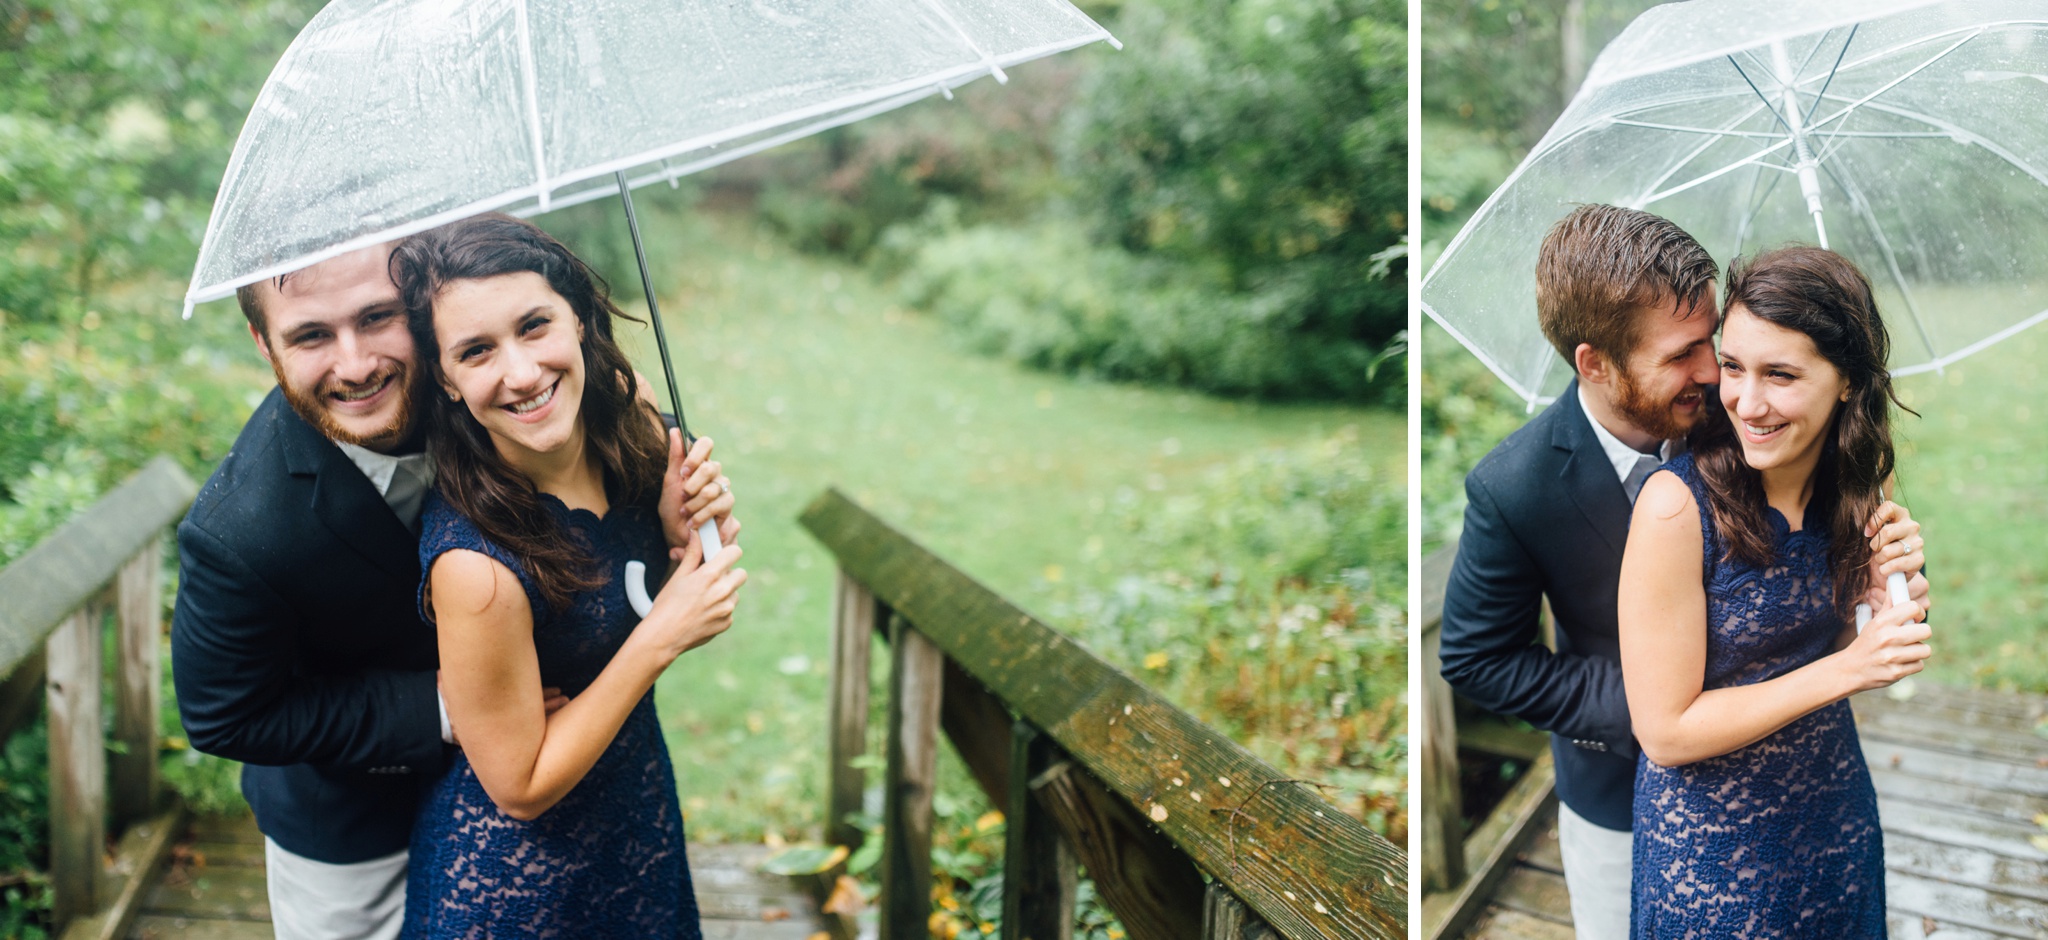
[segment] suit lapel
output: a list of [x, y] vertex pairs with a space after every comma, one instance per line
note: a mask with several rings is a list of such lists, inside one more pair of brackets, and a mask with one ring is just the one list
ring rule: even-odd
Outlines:
[[273, 391], [263, 407], [275, 409], [288, 470], [295, 476], [312, 478], [311, 511], [333, 535], [381, 569], [405, 582], [418, 582], [418, 541], [404, 526], [358, 467], [334, 444], [293, 411], [278, 390]]
[[1625, 548], [1632, 508], [1623, 489], [1579, 402], [1577, 383], [1573, 381], [1558, 401], [1559, 421], [1553, 429], [1552, 445], [1568, 453], [1559, 475], [1560, 483], [1590, 525], [1618, 556]]

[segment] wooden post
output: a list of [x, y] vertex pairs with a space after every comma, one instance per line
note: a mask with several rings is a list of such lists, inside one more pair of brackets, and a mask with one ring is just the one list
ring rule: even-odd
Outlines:
[[926, 937], [931, 906], [931, 849], [939, 718], [942, 691], [944, 658], [939, 649], [898, 615], [890, 621], [892, 667], [880, 911], [880, 935], [889, 938]]
[[45, 668], [45, 654], [42, 646], [38, 645], [15, 666], [11, 673], [0, 678], [0, 744], [4, 742], [32, 720], [39, 712], [46, 694]]
[[102, 604], [95, 600], [66, 618], [47, 639], [47, 698], [50, 774], [50, 876], [54, 893], [52, 919], [59, 931], [72, 919], [95, 910], [95, 886], [105, 847], [106, 765], [101, 716], [101, 644]]
[[1040, 806], [1057, 820], [1078, 860], [1086, 866], [1098, 893], [1123, 924], [1132, 940], [1183, 940], [1200, 935], [1202, 902], [1206, 887], [1194, 863], [1172, 840], [1152, 826], [1132, 805], [1083, 768], [1068, 760], [1060, 761], [1032, 779], [1031, 786]]
[[1222, 884], [1212, 882], [1208, 887], [1204, 908], [1204, 925], [1203, 940], [1270, 940], [1275, 937], [1271, 929]]
[[828, 802], [825, 822], [827, 842], [858, 850], [865, 838], [862, 829], [847, 818], [863, 809], [866, 772], [851, 762], [865, 753], [869, 711], [872, 643], [880, 607], [871, 592], [841, 569], [837, 575], [832, 642], [833, 667], [831, 680]]
[[162, 632], [160, 598], [162, 537], [152, 540], [125, 565], [117, 579], [119, 676], [116, 697], [114, 736], [125, 752], [111, 756], [112, 821], [119, 828], [150, 817], [155, 811], [158, 788], [158, 714], [161, 677], [160, 654]]
[[1031, 793], [1030, 780], [1053, 764], [1056, 748], [1051, 739], [1027, 722], [1019, 721], [1013, 726], [1007, 794], [1004, 871], [1003, 922], [1005, 936], [1026, 940], [1072, 940], [1078, 864], [1049, 814], [1039, 807]]
[[1440, 675], [1439, 630], [1432, 624], [1422, 634], [1420, 674], [1422, 714], [1419, 762], [1422, 785], [1418, 813], [1421, 819], [1420, 888], [1425, 892], [1442, 892], [1457, 887], [1466, 877], [1463, 855], [1464, 838], [1455, 718], [1452, 691]]

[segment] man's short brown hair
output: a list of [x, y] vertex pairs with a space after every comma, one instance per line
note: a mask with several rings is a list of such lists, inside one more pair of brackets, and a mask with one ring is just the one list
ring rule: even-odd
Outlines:
[[1576, 347], [1585, 343], [1623, 369], [1640, 335], [1637, 311], [1670, 305], [1676, 299], [1680, 311], [1688, 310], [1703, 299], [1717, 277], [1717, 266], [1705, 249], [1690, 235], [1667, 219], [1642, 211], [1598, 204], [1580, 206], [1550, 229], [1541, 246], [1536, 271], [1539, 323], [1547, 339], [1576, 370]]

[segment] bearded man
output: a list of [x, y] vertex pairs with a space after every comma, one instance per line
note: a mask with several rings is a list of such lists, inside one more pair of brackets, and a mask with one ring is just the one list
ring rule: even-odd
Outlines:
[[[1638, 752], [1624, 695], [1617, 634], [1617, 588], [1634, 498], [1652, 471], [1682, 448], [1684, 435], [1701, 418], [1719, 371], [1712, 339], [1717, 326], [1714, 261], [1692, 237], [1668, 220], [1636, 210], [1594, 204], [1577, 209], [1552, 228], [1541, 247], [1536, 273], [1539, 317], [1544, 334], [1576, 372], [1576, 379], [1548, 409], [1497, 445], [1465, 478], [1469, 503], [1442, 610], [1441, 674], [1457, 692], [1487, 710], [1520, 718], [1552, 734], [1561, 852], [1578, 936], [1591, 940], [1627, 937], [1629, 926], [1632, 791]], [[1538, 643], [1540, 608], [1547, 595], [1555, 621], [1556, 652]]]

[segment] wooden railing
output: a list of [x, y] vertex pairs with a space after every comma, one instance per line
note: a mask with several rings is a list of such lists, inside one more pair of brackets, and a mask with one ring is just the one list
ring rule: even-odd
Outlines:
[[863, 834], [846, 819], [860, 809], [866, 774], [855, 762], [866, 749], [872, 637], [886, 634], [890, 658], [880, 936], [893, 940], [926, 936], [930, 912], [932, 804], [938, 732], [942, 727], [977, 782], [1006, 814], [1003, 935], [1014, 940], [1052, 940], [1071, 936], [1077, 863], [1086, 870], [1133, 940], [1256, 938], [1406, 938], [1407, 861], [1404, 852], [1145, 686], [944, 561], [834, 490], [819, 496], [800, 519], [837, 558], [839, 570], [834, 629], [828, 834], [835, 843], [857, 848]]
[[1422, 933], [1424, 940], [1445, 940], [1459, 936], [1483, 908], [1489, 895], [1535, 832], [1534, 824], [1554, 802], [1554, 772], [1547, 749], [1542, 750], [1512, 789], [1469, 834], [1466, 830], [1460, 787], [1459, 736], [1453, 692], [1440, 674], [1439, 650], [1445, 589], [1457, 548], [1455, 541], [1424, 559], [1420, 572], [1420, 591], [1416, 601], [1420, 631], [1419, 687], [1412, 696], [1422, 710], [1412, 758], [1420, 770], [1421, 788], [1415, 799], [1420, 826], [1419, 890], [1424, 894]]
[[[132, 873], [117, 882], [103, 873], [107, 829], [147, 829], [159, 849], [171, 826], [157, 817], [160, 791], [157, 768], [164, 530], [183, 515], [197, 489], [176, 465], [160, 456], [0, 572], [0, 734], [2, 740], [33, 718], [39, 698], [47, 706], [50, 803], [50, 872], [55, 927], [89, 935], [118, 935], [125, 925], [93, 922], [92, 915], [106, 907], [122, 908], [123, 894], [139, 890], [148, 872]], [[103, 731], [102, 649], [109, 610], [113, 615], [117, 654], [111, 739]]]

